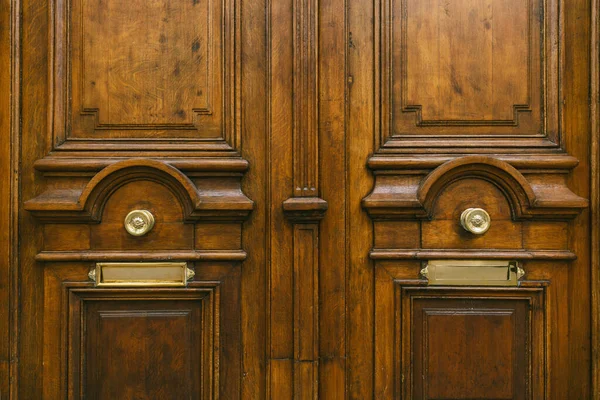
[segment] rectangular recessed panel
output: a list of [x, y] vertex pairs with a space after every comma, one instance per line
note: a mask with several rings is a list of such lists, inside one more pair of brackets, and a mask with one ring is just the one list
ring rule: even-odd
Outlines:
[[529, 101], [529, 82], [529, 2], [508, 0], [405, 0], [406, 24], [405, 92], [404, 107], [421, 107], [422, 124], [428, 121], [501, 121], [512, 122], [516, 120], [515, 107], [527, 108]]
[[527, 373], [529, 361], [529, 333], [528, 302], [523, 299], [499, 299], [453, 298], [440, 299], [414, 298], [413, 303], [412, 338], [414, 392], [415, 398], [444, 400], [455, 399], [527, 399]]
[[146, 141], [180, 140], [169, 144], [183, 148], [191, 141], [226, 148], [234, 138], [234, 106], [237, 93], [235, 85], [236, 49], [234, 29], [238, 26], [230, 0], [147, 1], [143, 0], [53, 0], [53, 37], [51, 41], [54, 60], [51, 71], [54, 82], [50, 95], [55, 143], [66, 150], [72, 148], [87, 150], [104, 145], [96, 139], [109, 139], [118, 140], [125, 145], [144, 147]]
[[434, 147], [494, 147], [496, 142], [498, 147], [555, 147], [559, 141], [560, 125], [559, 73], [561, 60], [559, 56], [561, 11], [554, 3], [546, 5], [540, 0], [455, 0], [387, 0], [383, 3], [381, 17], [381, 97], [382, 145], [387, 148], [415, 147], [424, 149]]
[[85, 384], [87, 397], [94, 399], [129, 399], [134, 400], [168, 398], [179, 399], [198, 398], [202, 379], [202, 354], [203, 344], [202, 301], [120, 301], [88, 301], [85, 306], [86, 324], [84, 343], [86, 365]]
[[210, 45], [208, 0], [174, 2], [138, 0], [89, 0], [82, 3], [82, 60], [83, 108], [97, 111], [98, 124], [117, 124], [193, 124], [196, 110], [208, 111]]

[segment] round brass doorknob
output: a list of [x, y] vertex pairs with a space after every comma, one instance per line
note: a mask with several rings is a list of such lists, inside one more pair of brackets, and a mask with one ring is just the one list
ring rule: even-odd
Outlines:
[[124, 226], [128, 233], [134, 236], [142, 236], [146, 234], [153, 228], [155, 221], [154, 217], [150, 211], [144, 210], [134, 210], [127, 214], [124, 222]]
[[468, 208], [462, 212], [460, 219], [461, 224], [463, 228], [467, 231], [472, 233], [476, 235], [480, 235], [485, 233], [489, 228], [491, 224], [491, 219], [488, 213], [484, 209], [478, 208]]

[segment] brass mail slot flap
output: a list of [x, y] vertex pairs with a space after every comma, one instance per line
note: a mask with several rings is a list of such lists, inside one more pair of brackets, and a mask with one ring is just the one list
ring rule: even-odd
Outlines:
[[491, 260], [431, 260], [421, 272], [422, 275], [428, 279], [430, 285], [458, 285], [481, 286], [517, 286], [519, 278], [524, 274], [515, 261]]
[[89, 276], [96, 281], [96, 286], [135, 286], [150, 287], [173, 286], [186, 286], [188, 280], [193, 277], [193, 271], [187, 268], [187, 262], [159, 262], [129, 263], [97, 263], [94, 273]]

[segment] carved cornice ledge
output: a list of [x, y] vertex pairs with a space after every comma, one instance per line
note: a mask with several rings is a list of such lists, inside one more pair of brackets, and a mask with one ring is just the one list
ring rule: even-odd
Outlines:
[[146, 251], [142, 252], [122, 251], [44, 251], [36, 255], [35, 260], [41, 262], [91, 262], [124, 261], [217, 261], [242, 261], [246, 259], [246, 252], [242, 250], [214, 250], [210, 251], [192, 250], [177, 250], [173, 251]]
[[287, 219], [295, 223], [316, 223], [324, 217], [328, 207], [328, 203], [323, 199], [316, 197], [297, 197], [293, 198], [290, 198], [283, 202], [283, 212]]
[[[434, 160], [425, 159], [422, 161], [415, 159], [405, 165], [397, 159], [388, 159], [377, 157], [369, 161], [369, 167], [374, 171], [375, 184], [371, 193], [363, 199], [362, 205], [373, 219], [430, 219], [435, 201], [448, 185], [461, 179], [474, 178], [485, 180], [493, 184], [503, 192], [511, 207], [512, 215], [514, 220], [533, 219], [572, 219], [588, 206], [588, 201], [572, 192], [567, 185], [568, 171], [577, 165], [577, 160], [569, 156], [555, 157], [549, 162], [538, 159], [525, 160], [525, 159], [514, 160], [514, 163], [522, 167], [522, 173], [509, 163], [499, 158], [488, 156], [466, 156], [445, 161], [441, 158]], [[442, 161], [440, 166], [433, 167]]]
[[521, 260], [525, 261], [534, 260], [567, 261], [571, 261], [577, 259], [576, 254], [567, 250], [495, 250], [473, 249], [373, 249], [369, 254], [371, 259], [376, 260], [425, 260], [438, 259], [459, 260], [464, 259], [499, 260]]
[[[222, 176], [217, 179], [212, 177], [208, 184], [203, 184], [203, 180], [210, 179], [199, 177], [193, 181], [177, 168], [162, 161], [144, 158], [136, 158], [113, 163], [104, 168], [82, 187], [62, 187], [58, 185], [51, 185], [49, 189], [25, 203], [25, 208], [43, 223], [97, 223], [101, 221], [104, 205], [113, 192], [129, 182], [144, 180], [157, 182], [168, 188], [178, 199], [184, 211], [184, 222], [213, 221], [244, 221], [253, 209], [253, 203], [241, 190], [241, 175]], [[211, 164], [211, 170], [216, 167]]]

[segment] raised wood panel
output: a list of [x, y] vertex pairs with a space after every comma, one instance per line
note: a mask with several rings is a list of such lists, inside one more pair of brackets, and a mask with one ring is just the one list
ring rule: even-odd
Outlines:
[[239, 136], [236, 115], [239, 96], [237, 80], [239, 63], [236, 30], [239, 25], [234, 2], [230, 0], [193, 0], [182, 2], [112, 1], [54, 0], [51, 33], [53, 40], [51, 71], [54, 82], [50, 96], [52, 121], [50, 127], [56, 150], [91, 150], [113, 146], [113, 150], [153, 149], [148, 142], [168, 144], [172, 150], [184, 150], [194, 143], [195, 149], [224, 150], [236, 148]]
[[[376, 265], [375, 338], [375, 397], [382, 399], [541, 399], [548, 395], [545, 377], [558, 360], [546, 361], [549, 354], [549, 327], [557, 322], [548, 318], [547, 281], [523, 282], [519, 288], [427, 287], [427, 282], [404, 277], [414, 276], [420, 264], [413, 262], [392, 262], [383, 262]], [[532, 268], [532, 274], [537, 276], [537, 271]], [[553, 395], [547, 398], [560, 398]]]
[[[489, 125], [494, 124], [517, 125], [517, 112], [530, 111], [530, 89], [527, 83], [531, 81], [529, 66], [531, 9], [529, 1], [518, 2], [497, 0], [477, 1], [404, 0], [401, 4], [403, 15], [399, 29], [394, 29], [394, 54], [397, 67], [394, 78], [400, 80], [399, 91], [395, 96], [398, 112], [414, 112], [417, 125], [465, 125], [470, 124]], [[401, 125], [396, 128], [401, 131]]]
[[[83, 308], [82, 317], [85, 322], [80, 332], [76, 328], [74, 333], [83, 333], [81, 349], [85, 349], [82, 359], [86, 372], [82, 387], [87, 399], [124, 399], [189, 398], [200, 392], [200, 387], [211, 381], [204, 380], [201, 373], [211, 371], [211, 365], [203, 365], [202, 360], [203, 353], [212, 348], [201, 343], [208, 335], [209, 345], [213, 338], [202, 331], [211, 327], [202, 325], [204, 307], [201, 300], [194, 302], [169, 301], [165, 302], [116, 300], [112, 301], [100, 301], [88, 300]], [[79, 322], [78, 315], [74, 315], [75, 321]]]
[[45, 298], [44, 303], [44, 398], [137, 399], [177, 398], [196, 399], [239, 398], [241, 377], [240, 328], [240, 265], [210, 262], [194, 264], [197, 279], [181, 289], [125, 288], [99, 289], [87, 280], [88, 264], [47, 264], [44, 273]]
[[294, 272], [293, 276], [294, 288], [294, 399], [314, 399], [318, 397], [319, 356], [318, 358], [319, 338], [318, 324], [319, 318], [319, 287], [318, 224], [294, 224]]
[[545, 3], [540, 0], [519, 1], [499, 0], [468, 1], [416, 0], [383, 0], [381, 4], [379, 88], [381, 92], [381, 151], [400, 151], [404, 148], [447, 148], [456, 146], [479, 147], [527, 147], [550, 148], [560, 145], [560, 70], [562, 66], [559, 54], [562, 44], [559, 31], [562, 20], [560, 0]]
[[193, 128], [197, 115], [211, 114], [210, 103], [214, 70], [219, 71], [219, 65], [213, 65], [212, 52], [214, 38], [210, 29], [213, 22], [214, 2], [209, 0], [181, 2], [158, 2], [113, 0], [103, 1], [72, 2], [73, 25], [71, 33], [78, 35], [72, 43], [74, 95], [81, 94], [73, 100], [80, 104], [82, 112], [95, 114], [96, 129], [115, 129], [131, 127], [141, 129]]
[[217, 398], [218, 389], [219, 330], [215, 324], [219, 324], [219, 287], [212, 285], [201, 289], [164, 292], [148, 290], [101, 290], [66, 284], [65, 288], [68, 301], [68, 331], [64, 348], [68, 348], [69, 398], [114, 399], [151, 399], [173, 397], [179, 398], [208, 399]]
[[414, 378], [413, 396], [424, 399], [453, 399], [466, 398], [489, 399], [527, 399], [528, 370], [530, 347], [528, 305], [526, 301], [513, 300], [439, 299], [414, 299], [411, 312], [413, 365], [412, 373]]

